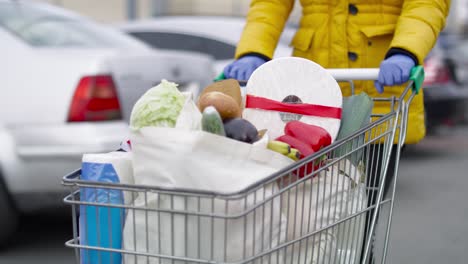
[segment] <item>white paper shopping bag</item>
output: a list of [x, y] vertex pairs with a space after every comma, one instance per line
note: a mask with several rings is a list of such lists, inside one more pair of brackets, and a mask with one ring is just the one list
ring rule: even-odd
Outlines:
[[[183, 259], [200, 259], [219, 262], [237, 262], [270, 250], [282, 243], [286, 236], [286, 221], [280, 207], [281, 199], [278, 194], [278, 187], [275, 181], [269, 184], [264, 184], [243, 195], [195, 195], [185, 196], [179, 193], [164, 193], [159, 192], [139, 194], [134, 205], [148, 210], [130, 210], [127, 216], [124, 233], [124, 249], [162, 256], [155, 258], [125, 255], [125, 263], [167, 263], [172, 262], [164, 256], [173, 256]], [[144, 128], [131, 135], [135, 181], [136, 185], [154, 186], [230, 194], [235, 194], [259, 182], [293, 162], [289, 158], [269, 150], [204, 132], [170, 128]], [[276, 253], [275, 257], [266, 255], [270, 263], [281, 262], [283, 258]], [[254, 262], [266, 260], [259, 258]]]
[[361, 173], [349, 160], [345, 159], [340, 161], [329, 160], [333, 165], [325, 169], [312, 179], [306, 180], [293, 187], [287, 187], [287, 191], [282, 195], [283, 203], [288, 205], [281, 208], [283, 212], [287, 217], [288, 225], [286, 233], [286, 242], [298, 241], [286, 251], [286, 259], [290, 259], [294, 263], [318, 263], [322, 264], [337, 263], [358, 263], [361, 251], [365, 219], [365, 213], [343, 222], [331, 228], [331, 226], [356, 213], [360, 212], [365, 208], [367, 201], [364, 184], [360, 183]]

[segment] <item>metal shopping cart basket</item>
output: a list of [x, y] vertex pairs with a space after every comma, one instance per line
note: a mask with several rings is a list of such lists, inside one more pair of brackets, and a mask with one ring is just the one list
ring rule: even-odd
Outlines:
[[[373, 98], [374, 102], [389, 104], [391, 109], [388, 113], [372, 116], [372, 120], [367, 126], [321, 150], [312, 156], [297, 162], [240, 192], [228, 194], [180, 189], [94, 182], [80, 180], [80, 170], [63, 177], [63, 184], [70, 189], [70, 194], [63, 200], [72, 207], [73, 221], [73, 238], [65, 245], [75, 249], [76, 263], [295, 263], [370, 263], [385, 263], [391, 225], [400, 152], [405, 138], [409, 107], [422, 82], [424, 73], [421, 66], [413, 69], [411, 80], [401, 96], [389, 98]], [[348, 82], [353, 92], [353, 80], [376, 80], [379, 69], [330, 69], [331, 73], [338, 82]], [[140, 197], [140, 203], [114, 204], [105, 202], [79, 200], [83, 190], [110, 197], [115, 190], [133, 198]], [[90, 218], [82, 219], [85, 212], [94, 212], [95, 222], [89, 224]], [[302, 173], [306, 177], [296, 177]], [[393, 182], [385, 183], [393, 177]], [[384, 197], [384, 189], [389, 190]], [[121, 218], [117, 223], [114, 218]]]

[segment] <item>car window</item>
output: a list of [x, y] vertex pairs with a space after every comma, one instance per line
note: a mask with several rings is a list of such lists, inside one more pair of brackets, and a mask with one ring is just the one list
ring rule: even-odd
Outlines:
[[156, 48], [176, 50], [192, 51], [199, 52], [211, 55], [217, 60], [223, 60], [232, 59], [234, 56], [236, 47], [230, 44], [209, 38], [180, 33], [160, 32], [128, 32], [133, 36]]
[[144, 44], [121, 33], [92, 22], [85, 20], [80, 20], [59, 15], [55, 12], [48, 12], [47, 10], [34, 5], [5, 2], [0, 4], [0, 26], [30, 45], [41, 47], [116, 47], [145, 46]]

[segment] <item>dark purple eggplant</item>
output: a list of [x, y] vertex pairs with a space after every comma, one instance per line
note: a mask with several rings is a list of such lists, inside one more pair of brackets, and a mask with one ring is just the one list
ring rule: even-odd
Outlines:
[[246, 120], [241, 118], [234, 118], [232, 119], [228, 119], [224, 121], [224, 129], [227, 137], [236, 140], [241, 141], [247, 143], [253, 143], [258, 140], [259, 137], [257, 129], [253, 124]]

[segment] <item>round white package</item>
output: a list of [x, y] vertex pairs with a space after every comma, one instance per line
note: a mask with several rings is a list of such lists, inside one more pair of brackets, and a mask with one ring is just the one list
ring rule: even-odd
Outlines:
[[[342, 102], [342, 95], [340, 87], [334, 78], [322, 67], [316, 63], [306, 59], [294, 57], [286, 57], [272, 60], [264, 64], [254, 71], [249, 80], [246, 87], [246, 94], [252, 96], [261, 97], [284, 103], [299, 103], [323, 106], [335, 109], [341, 112]], [[258, 130], [267, 129], [269, 136], [272, 140], [284, 134], [284, 128], [286, 123], [292, 120], [298, 120], [305, 123], [319, 126], [327, 130], [334, 142], [340, 127], [340, 115], [333, 117], [325, 117], [305, 115], [300, 115], [261, 109], [245, 108], [243, 112], [243, 117], [255, 125]]]

